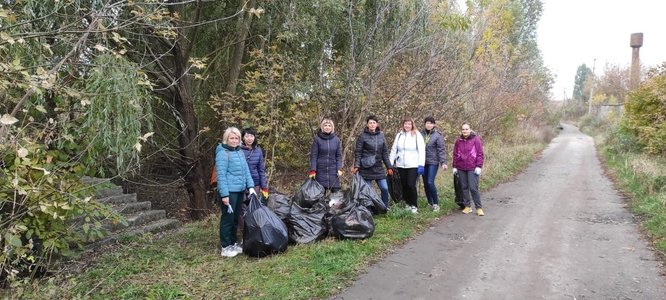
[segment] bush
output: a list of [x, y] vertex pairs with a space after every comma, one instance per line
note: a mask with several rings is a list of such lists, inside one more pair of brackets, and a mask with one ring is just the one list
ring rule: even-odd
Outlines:
[[662, 73], [647, 80], [637, 89], [631, 92], [625, 105], [625, 117], [622, 124], [624, 130], [635, 135], [637, 143], [648, 153], [662, 155], [666, 154], [666, 117], [666, 102], [664, 98], [666, 94], [666, 74]]
[[106, 206], [91, 199], [92, 189], [81, 182], [76, 172], [82, 168], [72, 158], [61, 151], [49, 149], [43, 144], [38, 144], [27, 138], [12, 139], [7, 143], [0, 145], [0, 165], [4, 166], [0, 170], [0, 226], [3, 230], [0, 240], [3, 249], [0, 255], [0, 285], [4, 286], [8, 283], [18, 283], [20, 278], [33, 276], [47, 271], [54, 256], [68, 256], [71, 252], [71, 247], [102, 237], [103, 233], [101, 221], [107, 219], [118, 222], [121, 217]]

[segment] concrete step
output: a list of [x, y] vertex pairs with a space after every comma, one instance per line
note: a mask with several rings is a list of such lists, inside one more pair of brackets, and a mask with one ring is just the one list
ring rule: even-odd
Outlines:
[[140, 226], [166, 217], [166, 210], [149, 210], [147, 211], [143, 211], [133, 214], [125, 216], [126, 224], [119, 223], [117, 224], [106, 224], [102, 227], [112, 232], [123, 230], [127, 228]]
[[176, 219], [162, 219], [148, 223], [136, 228], [130, 228], [126, 230], [115, 233], [107, 237], [95, 242], [88, 245], [87, 248], [90, 249], [94, 249], [98, 247], [109, 245], [128, 238], [139, 235], [147, 233], [157, 234], [165, 231], [175, 229], [181, 226], [181, 222]]
[[150, 210], [152, 205], [150, 201], [145, 201], [141, 202], [138, 202], [122, 203], [114, 205], [113, 208], [118, 212], [122, 214], [127, 215], [144, 211]]
[[111, 196], [99, 199], [97, 200], [101, 203], [109, 204], [114, 205], [132, 203], [137, 202], [137, 197], [135, 193], [131, 193], [133, 194], [124, 194]]
[[118, 186], [112, 186], [114, 187], [103, 188], [96, 191], [95, 194], [97, 199], [107, 198], [108, 197], [122, 195], [123, 191], [122, 187]]
[[91, 177], [87, 176], [83, 176], [81, 179], [82, 182], [86, 184], [94, 186], [97, 185], [101, 184], [110, 183], [110, 179], [106, 178]]

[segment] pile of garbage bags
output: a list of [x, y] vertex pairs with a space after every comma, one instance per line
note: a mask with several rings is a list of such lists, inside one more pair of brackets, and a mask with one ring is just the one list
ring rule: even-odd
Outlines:
[[387, 209], [374, 189], [364, 181], [360, 174], [355, 174], [352, 183], [351, 187], [348, 191], [332, 193], [327, 196], [324, 187], [313, 179], [306, 180], [293, 197], [278, 193], [270, 193], [265, 207], [254, 195], [250, 196], [250, 201], [244, 220], [243, 245], [243, 253], [255, 257], [261, 257], [286, 251], [288, 243], [297, 244], [305, 244], [315, 242], [323, 239], [330, 235], [340, 239], [366, 239], [372, 237], [375, 229], [373, 214], [381, 214], [386, 213]]

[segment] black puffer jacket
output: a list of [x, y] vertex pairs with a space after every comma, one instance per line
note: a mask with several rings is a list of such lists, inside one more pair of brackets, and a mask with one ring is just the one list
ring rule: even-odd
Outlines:
[[[354, 167], [359, 168], [360, 175], [366, 180], [377, 180], [386, 178], [386, 172], [384, 166], [388, 168], [392, 168], [391, 162], [389, 161], [388, 150], [386, 143], [385, 137], [378, 127], [375, 132], [370, 132], [368, 128], [366, 127], [356, 140]], [[364, 168], [361, 165], [361, 158], [372, 156], [375, 155], [375, 163], [372, 167]]]

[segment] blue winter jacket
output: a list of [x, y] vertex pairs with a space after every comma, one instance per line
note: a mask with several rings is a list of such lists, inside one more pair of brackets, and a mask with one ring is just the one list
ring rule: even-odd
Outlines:
[[242, 192], [249, 188], [254, 188], [254, 182], [251, 176], [249, 168], [240, 147], [231, 147], [225, 144], [218, 144], [216, 151], [216, 164], [217, 184], [218, 192], [222, 198], [229, 196], [229, 192]]
[[242, 148], [244, 154], [255, 186], [259, 186], [263, 189], [268, 188], [267, 183], [265, 171], [265, 164], [264, 157], [262, 149], [258, 146], [250, 147], [244, 145], [240, 147]]

